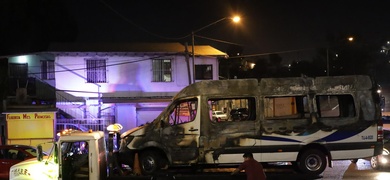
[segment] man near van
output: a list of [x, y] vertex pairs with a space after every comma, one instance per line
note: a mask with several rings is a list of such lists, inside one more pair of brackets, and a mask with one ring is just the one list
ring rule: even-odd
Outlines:
[[245, 171], [247, 177], [247, 180], [266, 180], [266, 176], [263, 169], [262, 164], [257, 161], [253, 158], [253, 154], [251, 153], [244, 153], [243, 158], [244, 158], [244, 162], [230, 174], [232, 175], [236, 174], [242, 170], [246, 170]]

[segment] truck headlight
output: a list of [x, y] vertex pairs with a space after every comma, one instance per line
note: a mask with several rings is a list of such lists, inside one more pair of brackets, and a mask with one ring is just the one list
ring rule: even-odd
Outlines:
[[383, 148], [382, 156], [383, 155], [389, 155], [389, 151], [387, 149]]

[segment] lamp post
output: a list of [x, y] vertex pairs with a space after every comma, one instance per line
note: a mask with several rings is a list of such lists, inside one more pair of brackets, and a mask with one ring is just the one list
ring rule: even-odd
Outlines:
[[239, 16], [238, 16], [231, 17], [225, 17], [211, 23], [196, 30], [191, 32], [192, 49], [192, 61], [193, 75], [192, 73], [193, 78], [192, 82], [195, 83], [195, 47], [194, 41], [195, 33], [207, 28], [211, 26], [227, 19], [231, 19], [233, 22], [238, 23], [240, 21], [240, 17]]
[[[326, 49], [326, 58], [327, 70], [326, 68], [327, 76], [331, 75], [330, 74], [329, 59], [329, 45]], [[348, 42], [352, 42], [354, 39], [353, 37], [349, 37], [346, 39], [342, 39], [338, 42], [345, 40], [350, 41]]]

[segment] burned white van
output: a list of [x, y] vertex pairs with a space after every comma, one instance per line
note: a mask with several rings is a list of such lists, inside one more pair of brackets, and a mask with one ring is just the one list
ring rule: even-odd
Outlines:
[[[192, 84], [182, 90], [174, 97], [172, 102], [152, 123], [124, 132], [121, 136], [122, 140], [120, 152], [122, 163], [132, 166], [135, 153], [139, 155], [142, 172], [148, 174], [153, 173], [166, 163], [172, 166], [183, 166], [206, 167], [210, 165], [221, 167], [236, 165], [242, 162], [242, 154], [250, 151], [259, 162], [292, 162], [300, 172], [310, 174], [318, 174], [322, 173], [331, 160], [352, 159], [374, 156], [380, 154], [382, 150], [382, 129], [379, 96], [376, 91], [378, 86], [368, 76], [356, 75], [356, 76], [271, 78], [255, 79], [246, 79], [203, 81]], [[212, 116], [212, 112], [217, 110], [226, 113], [227, 118], [216, 121]]]

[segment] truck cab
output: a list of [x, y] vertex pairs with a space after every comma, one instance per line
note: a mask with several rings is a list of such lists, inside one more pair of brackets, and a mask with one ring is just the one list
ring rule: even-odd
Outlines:
[[53, 143], [52, 149], [49, 155], [44, 157], [42, 155], [41, 146], [38, 146], [39, 155], [37, 159], [31, 159], [12, 166], [10, 170], [10, 180], [29, 179], [33, 180], [38, 179], [42, 180], [47, 179], [88, 179], [90, 180], [103, 179], [107, 177], [106, 147], [104, 133], [100, 131], [96, 132], [90, 132], [71, 131], [62, 133], [58, 141]]

